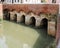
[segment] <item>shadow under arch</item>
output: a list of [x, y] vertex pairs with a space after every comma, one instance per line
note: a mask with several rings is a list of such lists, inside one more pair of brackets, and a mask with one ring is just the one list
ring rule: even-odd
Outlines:
[[9, 9], [4, 9], [3, 12], [3, 19], [8, 20], [10, 20], [10, 16]]
[[37, 33], [38, 31], [39, 36], [36, 41], [33, 47], [34, 48], [45, 48], [49, 47], [50, 48], [49, 44], [50, 46], [50, 42], [51, 44], [54, 40], [54, 38], [53, 37], [48, 35], [47, 32], [48, 23], [48, 19], [46, 18], [42, 18], [42, 21], [41, 19], [42, 26], [43, 28], [36, 29]]
[[6, 0], [1, 0], [3, 2]]
[[41, 21], [41, 27], [47, 29], [48, 25], [48, 19], [47, 18], [43, 18]]
[[17, 22], [17, 14], [15, 14], [14, 17], [14, 21]]
[[25, 23], [25, 15], [22, 15], [21, 18], [21, 23]]
[[31, 17], [30, 20], [30, 25], [36, 26], [35, 25], [36, 21], [35, 17]]

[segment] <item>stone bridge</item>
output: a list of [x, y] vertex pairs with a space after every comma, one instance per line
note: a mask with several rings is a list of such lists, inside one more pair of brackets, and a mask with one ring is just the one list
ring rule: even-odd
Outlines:
[[27, 4], [29, 5], [25, 4], [10, 4], [12, 5], [6, 4], [8, 5], [3, 5], [3, 11], [4, 15], [3, 13], [3, 18], [8, 20], [17, 22], [18, 23], [23, 22], [27, 25], [33, 25], [37, 27], [44, 26], [48, 27], [47, 28], [47, 32], [49, 35], [56, 36], [57, 24], [57, 17], [59, 9], [59, 5], [57, 4], [53, 5], [53, 4], [48, 5], [50, 4], [39, 4], [41, 5], [37, 4], [34, 5], [30, 4], [32, 5]]

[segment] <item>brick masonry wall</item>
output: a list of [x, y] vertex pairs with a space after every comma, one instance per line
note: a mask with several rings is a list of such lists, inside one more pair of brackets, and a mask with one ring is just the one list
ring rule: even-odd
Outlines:
[[22, 10], [27, 13], [27, 12], [31, 11], [35, 13], [35, 14], [39, 14], [40, 12], [45, 13], [46, 13], [49, 14], [47, 13], [56, 14], [58, 11], [59, 5], [57, 4], [53, 5], [55, 4], [39, 4], [41, 5], [37, 4], [34, 5], [30, 4], [32, 5], [28, 4], [29, 5], [25, 4], [11, 4], [9, 5], [8, 3], [7, 5], [3, 5], [3, 9], [7, 8], [7, 9], [11, 10], [14, 9], [19, 12], [21, 10]]

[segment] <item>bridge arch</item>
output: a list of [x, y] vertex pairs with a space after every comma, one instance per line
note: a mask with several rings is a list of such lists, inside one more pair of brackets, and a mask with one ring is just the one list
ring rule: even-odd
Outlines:
[[10, 15], [9, 11], [11, 10], [7, 9], [4, 9], [3, 12], [3, 19], [10, 20]]
[[22, 23], [25, 23], [25, 15], [23, 13], [23, 16], [22, 14], [20, 18]]
[[20, 10], [17, 14], [17, 23], [22, 22], [20, 23], [25, 23], [26, 13], [22, 10]]
[[14, 14], [14, 21], [17, 22], [17, 14]]
[[30, 20], [30, 25], [34, 25], [35, 27], [36, 21], [35, 17], [31, 17]]
[[47, 30], [48, 24], [48, 19], [46, 18], [42, 18], [41, 22], [40, 23], [41, 26], [46, 28]]
[[12, 12], [17, 10], [15, 10], [15, 9], [11, 9]]

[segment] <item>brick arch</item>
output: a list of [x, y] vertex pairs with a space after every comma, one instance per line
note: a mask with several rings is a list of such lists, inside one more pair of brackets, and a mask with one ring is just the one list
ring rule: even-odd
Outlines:
[[17, 14], [14, 14], [14, 21], [17, 22]]
[[6, 8], [6, 9], [3, 10], [3, 19], [11, 20], [10, 19], [10, 13], [9, 12], [10, 10]]
[[38, 16], [40, 16], [40, 20], [41, 20], [45, 18], [48, 20], [50, 19], [47, 17], [49, 15], [44, 13], [39, 13], [41, 14]]
[[41, 11], [39, 11], [38, 13], [39, 17], [41, 14], [46, 15], [50, 14], [47, 12], [48, 13]]
[[47, 29], [48, 25], [48, 19], [46, 18], [42, 18], [40, 24], [42, 27], [46, 27]]
[[10, 10], [6, 8], [7, 9], [3, 9], [3, 13], [8, 13]]
[[21, 18], [21, 22], [25, 23], [25, 15], [22, 15]]
[[24, 12], [24, 10], [22, 9], [20, 9], [16, 12], [20, 13], [21, 11]]
[[15, 9], [11, 9], [11, 11], [17, 11]]
[[14, 12], [16, 14], [18, 11], [17, 10], [12, 8], [11, 10], [10, 8], [10, 12]]
[[35, 14], [36, 13], [32, 11], [28, 11], [27, 14], [31, 14], [31, 13]]
[[45, 19], [49, 20], [49, 18], [47, 17], [41, 17], [41, 20], [45, 18]]
[[[25, 24], [26, 13], [24, 11], [20, 10], [17, 14], [17, 22], [19, 23], [20, 22], [24, 22]], [[21, 13], [21, 11], [22, 11], [22, 12]]]
[[36, 21], [36, 20], [34, 16], [30, 17], [30, 21], [29, 19], [30, 25], [34, 25], [35, 27]]
[[10, 9], [6, 8], [2, 10], [5, 11], [7, 10], [8, 12], [9, 10]]

